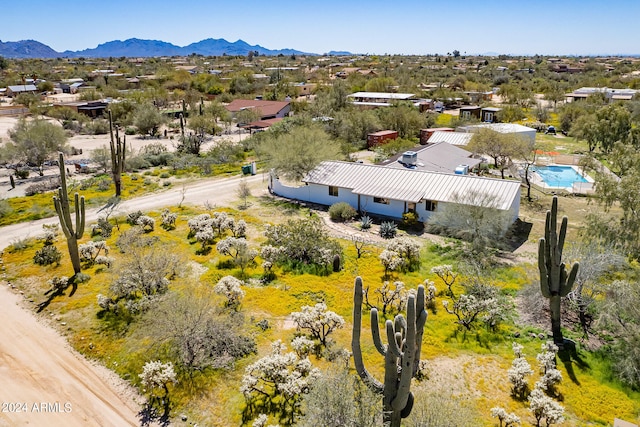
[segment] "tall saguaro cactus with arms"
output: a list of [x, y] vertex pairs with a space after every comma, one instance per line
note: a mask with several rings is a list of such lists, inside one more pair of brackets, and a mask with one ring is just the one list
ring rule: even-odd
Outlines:
[[122, 182], [121, 176], [124, 170], [126, 141], [126, 137], [125, 135], [121, 141], [119, 134], [118, 128], [115, 129], [115, 140], [114, 137], [112, 114], [109, 109], [108, 116], [109, 114], [110, 138], [110, 149], [112, 169], [112, 175], [115, 187], [115, 196], [120, 198], [121, 194]]
[[75, 275], [81, 273], [81, 266], [78, 248], [78, 240], [83, 236], [85, 225], [85, 209], [84, 196], [80, 197], [78, 193], [75, 193], [74, 198], [75, 222], [75, 230], [71, 215], [70, 204], [66, 182], [66, 178], [63, 153], [59, 153], [59, 162], [61, 185], [58, 189], [58, 195], [53, 197], [54, 205], [59, 218], [60, 224], [67, 240], [67, 244]]
[[551, 322], [554, 344], [561, 349], [564, 347], [564, 340], [561, 330], [561, 298], [567, 296], [573, 287], [579, 266], [577, 262], [573, 264], [568, 274], [562, 255], [567, 229], [568, 219], [565, 215], [562, 219], [559, 233], [557, 229], [557, 220], [558, 200], [554, 195], [551, 210], [546, 212], [545, 235], [539, 241], [538, 263], [540, 274], [540, 283], [542, 295], [549, 300], [549, 304], [551, 315]]
[[402, 419], [408, 417], [412, 409], [414, 398], [410, 390], [411, 380], [416, 374], [419, 366], [423, 333], [428, 313], [424, 310], [425, 292], [423, 285], [418, 286], [417, 294], [412, 294], [408, 297], [407, 306], [407, 318], [400, 314], [395, 317], [394, 321], [387, 320], [385, 324], [388, 344], [383, 344], [380, 334], [377, 309], [373, 308], [371, 312], [371, 327], [374, 344], [379, 353], [384, 356], [385, 364], [385, 371], [384, 384], [377, 381], [364, 367], [360, 342], [360, 336], [362, 316], [363, 288], [361, 276], [355, 279], [353, 321], [352, 348], [355, 366], [359, 375], [368, 387], [374, 391], [383, 395], [384, 426], [399, 427]]

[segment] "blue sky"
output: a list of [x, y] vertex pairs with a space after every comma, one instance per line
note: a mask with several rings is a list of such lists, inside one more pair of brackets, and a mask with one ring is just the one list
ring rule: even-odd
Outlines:
[[457, 50], [471, 54], [493, 52], [503, 54], [584, 55], [603, 54], [640, 54], [640, 0], [438, 0], [371, 0], [367, 1], [331, 0], [316, 2], [281, 0], [272, 2], [248, 0], [188, 0], [184, 1], [112, 0], [93, 2], [73, 0], [30, 0], [26, 2], [4, 0], [2, 5], [3, 21], [0, 27], [0, 41], [35, 39], [59, 51], [92, 48], [107, 41], [131, 38], [156, 39], [182, 46], [208, 38], [223, 38], [232, 42], [239, 39], [271, 49], [289, 48], [320, 54], [333, 50], [344, 50], [356, 53], [383, 54], [408, 54], [445, 53]]

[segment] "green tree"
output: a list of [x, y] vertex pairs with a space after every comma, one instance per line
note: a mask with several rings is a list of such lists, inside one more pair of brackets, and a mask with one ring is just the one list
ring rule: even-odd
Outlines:
[[398, 132], [399, 137], [405, 138], [418, 137], [420, 129], [424, 128], [426, 123], [426, 117], [421, 114], [416, 107], [409, 103], [401, 103], [376, 110], [378, 116], [381, 124], [384, 128], [394, 130]]
[[18, 122], [9, 132], [10, 141], [3, 148], [6, 158], [29, 163], [39, 167], [41, 177], [43, 174], [42, 167], [45, 161], [52, 159], [56, 153], [68, 151], [67, 140], [67, 136], [62, 128], [41, 119], [29, 120], [22, 118]]
[[604, 153], [609, 153], [616, 142], [627, 142], [630, 137], [630, 132], [632, 128], [631, 113], [623, 106], [619, 104], [612, 104], [601, 108], [593, 114], [581, 116], [575, 123], [572, 129], [572, 132], [578, 140], [585, 140], [589, 146], [589, 151], [594, 151], [598, 146]]
[[[498, 209], [496, 196], [478, 191], [471, 191], [463, 194], [455, 194], [452, 198], [452, 203], [442, 204], [430, 217], [428, 224], [435, 231], [440, 231], [469, 242], [470, 246], [470, 252], [479, 259], [485, 258], [490, 248], [499, 246], [511, 223], [511, 212]], [[460, 209], [458, 205], [466, 205], [464, 209]]]
[[133, 115], [133, 124], [137, 129], [139, 134], [144, 135], [155, 136], [158, 132], [160, 126], [165, 123], [165, 118], [155, 106], [148, 103], [138, 105]]
[[510, 166], [513, 161], [518, 155], [522, 155], [528, 149], [533, 149], [532, 144], [527, 140], [515, 134], [503, 134], [487, 128], [480, 128], [473, 136], [467, 147], [475, 153], [489, 155], [494, 161], [494, 165], [496, 169], [500, 170], [502, 179], [505, 179], [504, 170]]
[[266, 162], [269, 168], [273, 169], [280, 175], [291, 180], [300, 180], [311, 170], [323, 161], [337, 159], [341, 157], [340, 147], [338, 143], [330, 138], [318, 125], [306, 128], [298, 127], [293, 129], [288, 133], [274, 137], [270, 136], [264, 139], [256, 148], [258, 153]]

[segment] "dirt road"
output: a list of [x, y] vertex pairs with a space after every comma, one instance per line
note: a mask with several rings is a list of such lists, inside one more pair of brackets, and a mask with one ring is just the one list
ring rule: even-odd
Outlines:
[[[104, 367], [96, 366], [71, 349], [62, 336], [22, 305], [22, 298], [3, 284], [0, 288], [0, 406], [0, 426], [36, 426], [59, 427], [82, 426], [139, 426], [136, 415], [139, 408], [137, 395], [125, 383]], [[175, 189], [121, 202], [116, 212], [124, 213], [139, 209], [145, 212], [183, 203], [201, 205], [207, 203], [212, 206], [232, 203], [238, 199], [236, 192], [241, 179], [246, 179], [255, 196], [266, 189], [265, 177], [258, 175], [250, 177], [198, 181]], [[44, 223], [57, 223], [56, 217], [24, 224], [15, 224], [0, 229], [0, 248], [4, 248], [17, 239], [40, 234]], [[89, 210], [87, 214], [87, 223], [95, 220], [99, 214], [97, 210]]]

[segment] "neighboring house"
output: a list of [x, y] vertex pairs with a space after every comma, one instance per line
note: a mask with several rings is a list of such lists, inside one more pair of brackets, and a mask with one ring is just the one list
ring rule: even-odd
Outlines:
[[420, 144], [424, 145], [435, 132], [439, 131], [446, 132], [454, 132], [454, 128], [445, 127], [442, 127], [438, 128], [433, 128], [421, 129], [420, 132]]
[[470, 141], [474, 134], [467, 132], [443, 131], [434, 131], [425, 143], [431, 144], [445, 142], [448, 144], [456, 146], [466, 146]]
[[[419, 221], [426, 222], [433, 213], [447, 204], [456, 203], [455, 198], [473, 192], [479, 192], [494, 197], [497, 209], [510, 212], [512, 222], [518, 218], [520, 203], [520, 182], [466, 175], [448, 174], [338, 161], [322, 162], [303, 179], [304, 185], [297, 187], [285, 185], [272, 173], [270, 177], [269, 188], [272, 193], [283, 197], [330, 206], [338, 202], [346, 202], [360, 212], [398, 219], [402, 219], [402, 214], [411, 211], [417, 213]], [[459, 205], [462, 210], [465, 205]]]
[[346, 96], [353, 105], [355, 105], [365, 109], [370, 108], [386, 107], [391, 106], [393, 102], [402, 101], [406, 101], [411, 102], [414, 106], [419, 107], [422, 101], [416, 98], [415, 94], [405, 93], [370, 92], [357, 92]]
[[466, 106], [460, 107], [459, 111], [459, 115], [460, 119], [467, 120], [475, 119], [480, 121], [481, 113], [481, 107], [476, 105], [470, 105]]
[[282, 118], [271, 118], [273, 119], [260, 120], [249, 123], [241, 126], [242, 128], [247, 129], [251, 132], [257, 132], [266, 130], [274, 124], [282, 120]]
[[604, 87], [583, 87], [576, 90], [571, 93], [565, 94], [565, 99], [570, 102], [588, 98], [590, 96], [597, 93], [603, 93], [606, 99], [610, 101], [614, 101], [621, 100], [625, 101], [630, 100], [640, 91], [632, 89], [624, 88], [615, 89]]
[[234, 116], [237, 112], [247, 109], [253, 109], [259, 112], [261, 120], [276, 118], [283, 118], [288, 116], [291, 109], [290, 102], [286, 101], [274, 101], [254, 100], [236, 99], [224, 107]]
[[473, 133], [482, 128], [488, 128], [500, 133], [511, 134], [515, 134], [530, 140], [531, 144], [535, 144], [536, 130], [525, 126], [513, 123], [486, 123], [484, 124], [462, 126], [456, 130]]
[[481, 109], [480, 115], [480, 119], [482, 122], [489, 123], [494, 123], [498, 122], [498, 118], [497, 116], [498, 114], [501, 110], [501, 108], [491, 107], [485, 107]]
[[398, 139], [398, 132], [391, 130], [383, 130], [377, 132], [371, 133], [367, 135], [367, 147], [370, 148], [380, 145], [385, 144], [392, 140]]
[[456, 173], [456, 171], [461, 169], [466, 171], [474, 169], [482, 162], [482, 158], [474, 158], [472, 153], [461, 148], [449, 144], [445, 142], [440, 142], [418, 147], [406, 153], [416, 153], [412, 160], [408, 160], [404, 153], [395, 156], [379, 164], [381, 165], [394, 168], [446, 173]]
[[99, 101], [76, 101], [72, 102], [62, 102], [53, 104], [53, 107], [58, 108], [66, 107], [71, 109], [78, 113], [84, 114], [92, 118], [103, 116], [109, 104], [107, 102]]
[[14, 97], [22, 93], [33, 93], [37, 92], [37, 87], [33, 84], [26, 84], [22, 85], [17, 85], [7, 86], [6, 91], [6, 96], [10, 97]]

